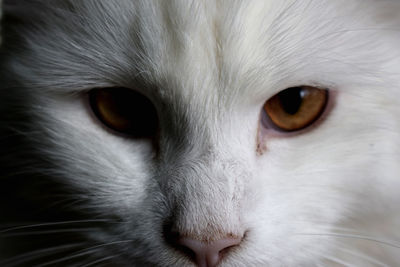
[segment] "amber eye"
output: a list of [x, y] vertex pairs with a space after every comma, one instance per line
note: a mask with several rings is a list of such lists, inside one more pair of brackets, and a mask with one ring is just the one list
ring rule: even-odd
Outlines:
[[270, 126], [281, 131], [295, 131], [300, 130], [309, 126], [319, 118], [325, 109], [328, 101], [328, 90], [307, 86], [297, 87], [289, 88], [280, 92], [268, 100], [263, 107], [267, 118], [266, 127]]
[[89, 92], [90, 102], [92, 109], [100, 121], [107, 126], [112, 129], [119, 132], [130, 135], [136, 138], [146, 138], [154, 136], [156, 134], [158, 127], [158, 120], [157, 113], [153, 104], [148, 98], [137, 92], [131, 89], [123, 88], [107, 88], [103, 89], [95, 89]]

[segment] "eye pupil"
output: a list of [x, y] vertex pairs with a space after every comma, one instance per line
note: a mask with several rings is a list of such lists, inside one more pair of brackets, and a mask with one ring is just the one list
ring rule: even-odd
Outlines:
[[291, 88], [284, 90], [278, 94], [279, 99], [283, 109], [287, 113], [291, 115], [292, 115], [296, 114], [299, 110], [302, 104], [304, 94], [303, 89], [304, 88], [298, 87], [293, 87], [295, 88]]

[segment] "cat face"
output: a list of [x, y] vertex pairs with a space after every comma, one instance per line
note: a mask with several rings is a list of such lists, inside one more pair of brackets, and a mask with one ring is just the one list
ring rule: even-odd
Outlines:
[[167, 1], [21, 1], [5, 1], [1, 61], [1, 154], [0, 207], [0, 262], [7, 266], [42, 264], [120, 266], [315, 266], [395, 264], [398, 260], [399, 242], [400, 134], [399, 81], [400, 67], [399, 4], [393, 1], [362, 0], [342, 1]]

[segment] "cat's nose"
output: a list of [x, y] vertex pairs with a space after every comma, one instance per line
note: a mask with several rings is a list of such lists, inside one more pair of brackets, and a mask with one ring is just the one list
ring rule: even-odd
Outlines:
[[223, 255], [229, 252], [230, 249], [240, 244], [243, 238], [235, 237], [227, 237], [217, 240], [210, 242], [204, 242], [188, 237], [183, 237], [178, 239], [178, 245], [180, 245], [182, 251], [192, 257], [195, 261], [199, 267], [215, 267], [220, 261]]

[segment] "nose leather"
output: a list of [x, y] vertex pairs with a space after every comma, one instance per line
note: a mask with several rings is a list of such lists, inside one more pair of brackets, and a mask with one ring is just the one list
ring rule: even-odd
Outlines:
[[178, 240], [178, 244], [188, 249], [194, 253], [196, 262], [199, 267], [212, 267], [216, 266], [220, 261], [223, 254], [222, 252], [225, 252], [231, 248], [240, 244], [242, 239], [233, 237], [228, 237], [213, 241], [208, 243], [187, 237], [183, 237]]

